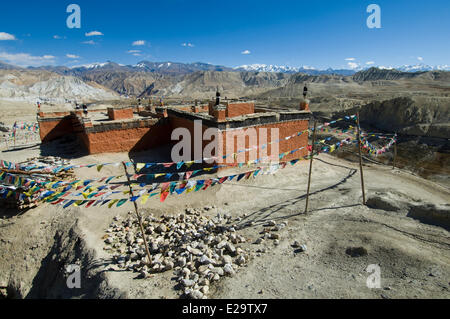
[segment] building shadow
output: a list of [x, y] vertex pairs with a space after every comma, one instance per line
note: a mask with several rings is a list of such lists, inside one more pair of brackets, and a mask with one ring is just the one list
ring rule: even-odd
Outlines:
[[40, 144], [40, 156], [53, 156], [62, 158], [67, 159], [71, 159], [80, 158], [89, 155], [89, 153], [86, 148], [82, 146], [76, 134], [68, 134], [54, 140]]

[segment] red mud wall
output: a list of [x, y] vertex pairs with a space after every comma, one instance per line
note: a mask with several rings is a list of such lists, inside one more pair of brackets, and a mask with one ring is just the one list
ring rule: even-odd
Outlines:
[[40, 137], [42, 142], [44, 143], [74, 132], [73, 128], [72, 119], [69, 115], [66, 117], [39, 121], [40, 131]]
[[108, 108], [108, 116], [110, 120], [114, 120], [129, 119], [133, 118], [133, 110], [132, 108], [118, 109]]
[[229, 118], [240, 116], [248, 114], [253, 114], [255, 111], [254, 103], [229, 103], [227, 107], [226, 113], [226, 117]]
[[[308, 134], [306, 132], [300, 136], [293, 137], [288, 140], [284, 140], [280, 142], [269, 145], [264, 149], [260, 149], [262, 145], [272, 142], [272, 130], [278, 129], [278, 137], [273, 130], [274, 135], [275, 133], [273, 140], [283, 139], [288, 136], [295, 134], [308, 128], [309, 120], [300, 120], [296, 121], [293, 121], [269, 124], [253, 127], [256, 130], [258, 150], [245, 152], [239, 154], [235, 162], [245, 162], [270, 155], [271, 160], [275, 161], [278, 159], [278, 155], [298, 148], [305, 147], [305, 148], [292, 154], [286, 156], [281, 159], [281, 161], [287, 161], [297, 159], [301, 156], [306, 156], [308, 153], [307, 149], [308, 141]], [[241, 134], [245, 134], [245, 129], [238, 129], [221, 133], [224, 142], [223, 149], [223, 154], [225, 155], [234, 153], [242, 149], [251, 147], [256, 144], [250, 144], [250, 139], [247, 135], [245, 138], [245, 145], [240, 145], [237, 138], [235, 137], [231, 139], [232, 134], [240, 135]], [[227, 163], [231, 162], [232, 156], [226, 159]], [[265, 134], [263, 130], [259, 130], [262, 128], [268, 129]], [[278, 146], [278, 152], [272, 153], [276, 150], [276, 146]], [[227, 134], [230, 138], [226, 138]]]
[[168, 143], [167, 137], [170, 139], [171, 130], [169, 125], [158, 123], [150, 127], [125, 128], [123, 129], [114, 129], [102, 132], [93, 132], [80, 134], [80, 138], [88, 150], [90, 154], [106, 153], [111, 152], [120, 152], [139, 151], [148, 149]]
[[[308, 120], [299, 120], [263, 125], [250, 128], [256, 130], [256, 144], [250, 144], [250, 138], [246, 135], [244, 145], [239, 145], [237, 137], [231, 139], [231, 135], [235, 134], [236, 136], [245, 134], [245, 129], [240, 129], [225, 131], [222, 132], [223, 148], [222, 146], [223, 154], [214, 154], [220, 156], [231, 154], [243, 149], [256, 145], [262, 145], [272, 142], [271, 133], [271, 129], [278, 129], [278, 135], [274, 135], [274, 140], [281, 139], [307, 129], [309, 122]], [[231, 156], [226, 159], [226, 163], [232, 163], [245, 162], [266, 156], [272, 156], [273, 160], [278, 159], [278, 155], [285, 152], [291, 151], [298, 148], [305, 147], [302, 151], [298, 151], [283, 158], [282, 161], [287, 161], [297, 159], [301, 156], [306, 156], [308, 153], [307, 149], [308, 141], [308, 134], [306, 132], [300, 136], [296, 136], [290, 139], [268, 146], [263, 150], [259, 147], [257, 151], [239, 153], [237, 160]], [[172, 130], [178, 128], [187, 128], [191, 134], [192, 156], [194, 156], [194, 123], [186, 119], [171, 116], [170, 121]], [[276, 144], [280, 149], [273, 157], [273, 152]], [[202, 149], [212, 141], [203, 141]], [[208, 127], [202, 124], [202, 135]], [[227, 134], [230, 136], [228, 149], [227, 146]], [[265, 134], [260, 128], [268, 129]], [[202, 150], [202, 157], [205, 157]]]
[[[194, 137], [194, 122], [190, 120], [174, 116], [170, 116], [170, 124], [171, 130], [168, 135], [169, 143], [170, 141], [175, 144], [179, 142], [180, 141], [171, 141], [171, 135], [173, 131], [174, 130], [178, 128], [185, 128], [189, 130], [191, 137], [191, 158], [194, 159], [201, 159], [199, 158], [195, 158]], [[202, 153], [203, 155], [203, 148], [211, 142], [212, 141], [203, 141], [203, 134], [206, 129], [208, 129], [208, 126], [202, 125]], [[202, 155], [201, 158], [205, 157]]]

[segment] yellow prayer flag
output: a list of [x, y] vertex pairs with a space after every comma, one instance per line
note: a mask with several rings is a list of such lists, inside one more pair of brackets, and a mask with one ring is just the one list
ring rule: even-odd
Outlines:
[[76, 201], [73, 205], [73, 206], [78, 207], [78, 205], [80, 205], [83, 201], [84, 200], [80, 200]]
[[186, 168], [190, 168], [190, 166], [195, 162], [193, 161], [189, 161], [191, 162], [187, 162], [184, 164], [188, 167]]
[[194, 186], [186, 190], [186, 193], [189, 193], [196, 187]]
[[151, 194], [147, 194], [142, 196], [142, 201], [141, 202], [143, 206], [147, 201], [150, 195]]
[[108, 207], [109, 208], [110, 208], [116, 203], [120, 200], [117, 199], [112, 200], [109, 204]]

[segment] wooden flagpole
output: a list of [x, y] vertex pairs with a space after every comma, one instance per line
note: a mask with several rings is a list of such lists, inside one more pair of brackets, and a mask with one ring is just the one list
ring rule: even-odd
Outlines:
[[316, 135], [317, 120], [315, 120], [314, 125], [313, 137], [312, 142], [312, 147], [310, 157], [310, 164], [308, 180], [307, 195], [306, 199], [305, 212], [305, 214], [308, 210], [309, 199], [310, 187], [312, 171], [313, 160], [314, 152], [315, 141]]
[[393, 165], [393, 169], [395, 169], [397, 154], [397, 141], [395, 141], [394, 146], [394, 152]]
[[365, 194], [364, 180], [362, 162], [362, 154], [361, 150], [362, 144], [361, 146], [360, 129], [360, 124], [359, 111], [357, 114], [357, 136], [358, 140], [359, 156], [359, 162], [360, 170], [361, 182], [363, 201], [363, 205], [367, 204], [366, 203]]
[[[150, 254], [145, 234], [143, 226], [142, 221], [141, 215], [139, 213], [136, 201], [133, 201], [134, 206], [140, 228], [146, 251], [148, 260], [148, 264], [150, 267], [151, 261], [151, 254]], [[126, 163], [122, 162], [125, 172], [125, 174], [127, 178], [128, 184], [130, 191], [130, 198], [135, 196], [134, 195], [129, 175], [128, 175]]]

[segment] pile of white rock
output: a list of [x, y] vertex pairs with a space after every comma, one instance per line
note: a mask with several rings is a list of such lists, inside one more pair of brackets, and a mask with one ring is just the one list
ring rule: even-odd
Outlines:
[[248, 241], [236, 232], [236, 225], [232, 225], [232, 220], [230, 215], [221, 216], [211, 219], [202, 215], [200, 210], [187, 208], [185, 212], [176, 216], [164, 216], [157, 218], [151, 215], [142, 218], [146, 238], [151, 256], [151, 264], [148, 263], [144, 241], [137, 219], [133, 212], [129, 212], [128, 217], [123, 220], [119, 217], [115, 217], [104, 237], [106, 245], [104, 249], [111, 252], [119, 268], [131, 270], [140, 273], [142, 278], [149, 278], [151, 274], [169, 271], [173, 271], [177, 278], [177, 286], [186, 297], [196, 299], [206, 298], [208, 294], [210, 285], [224, 276], [233, 276], [238, 269], [246, 264], [250, 256], [249, 252], [237, 246]]

